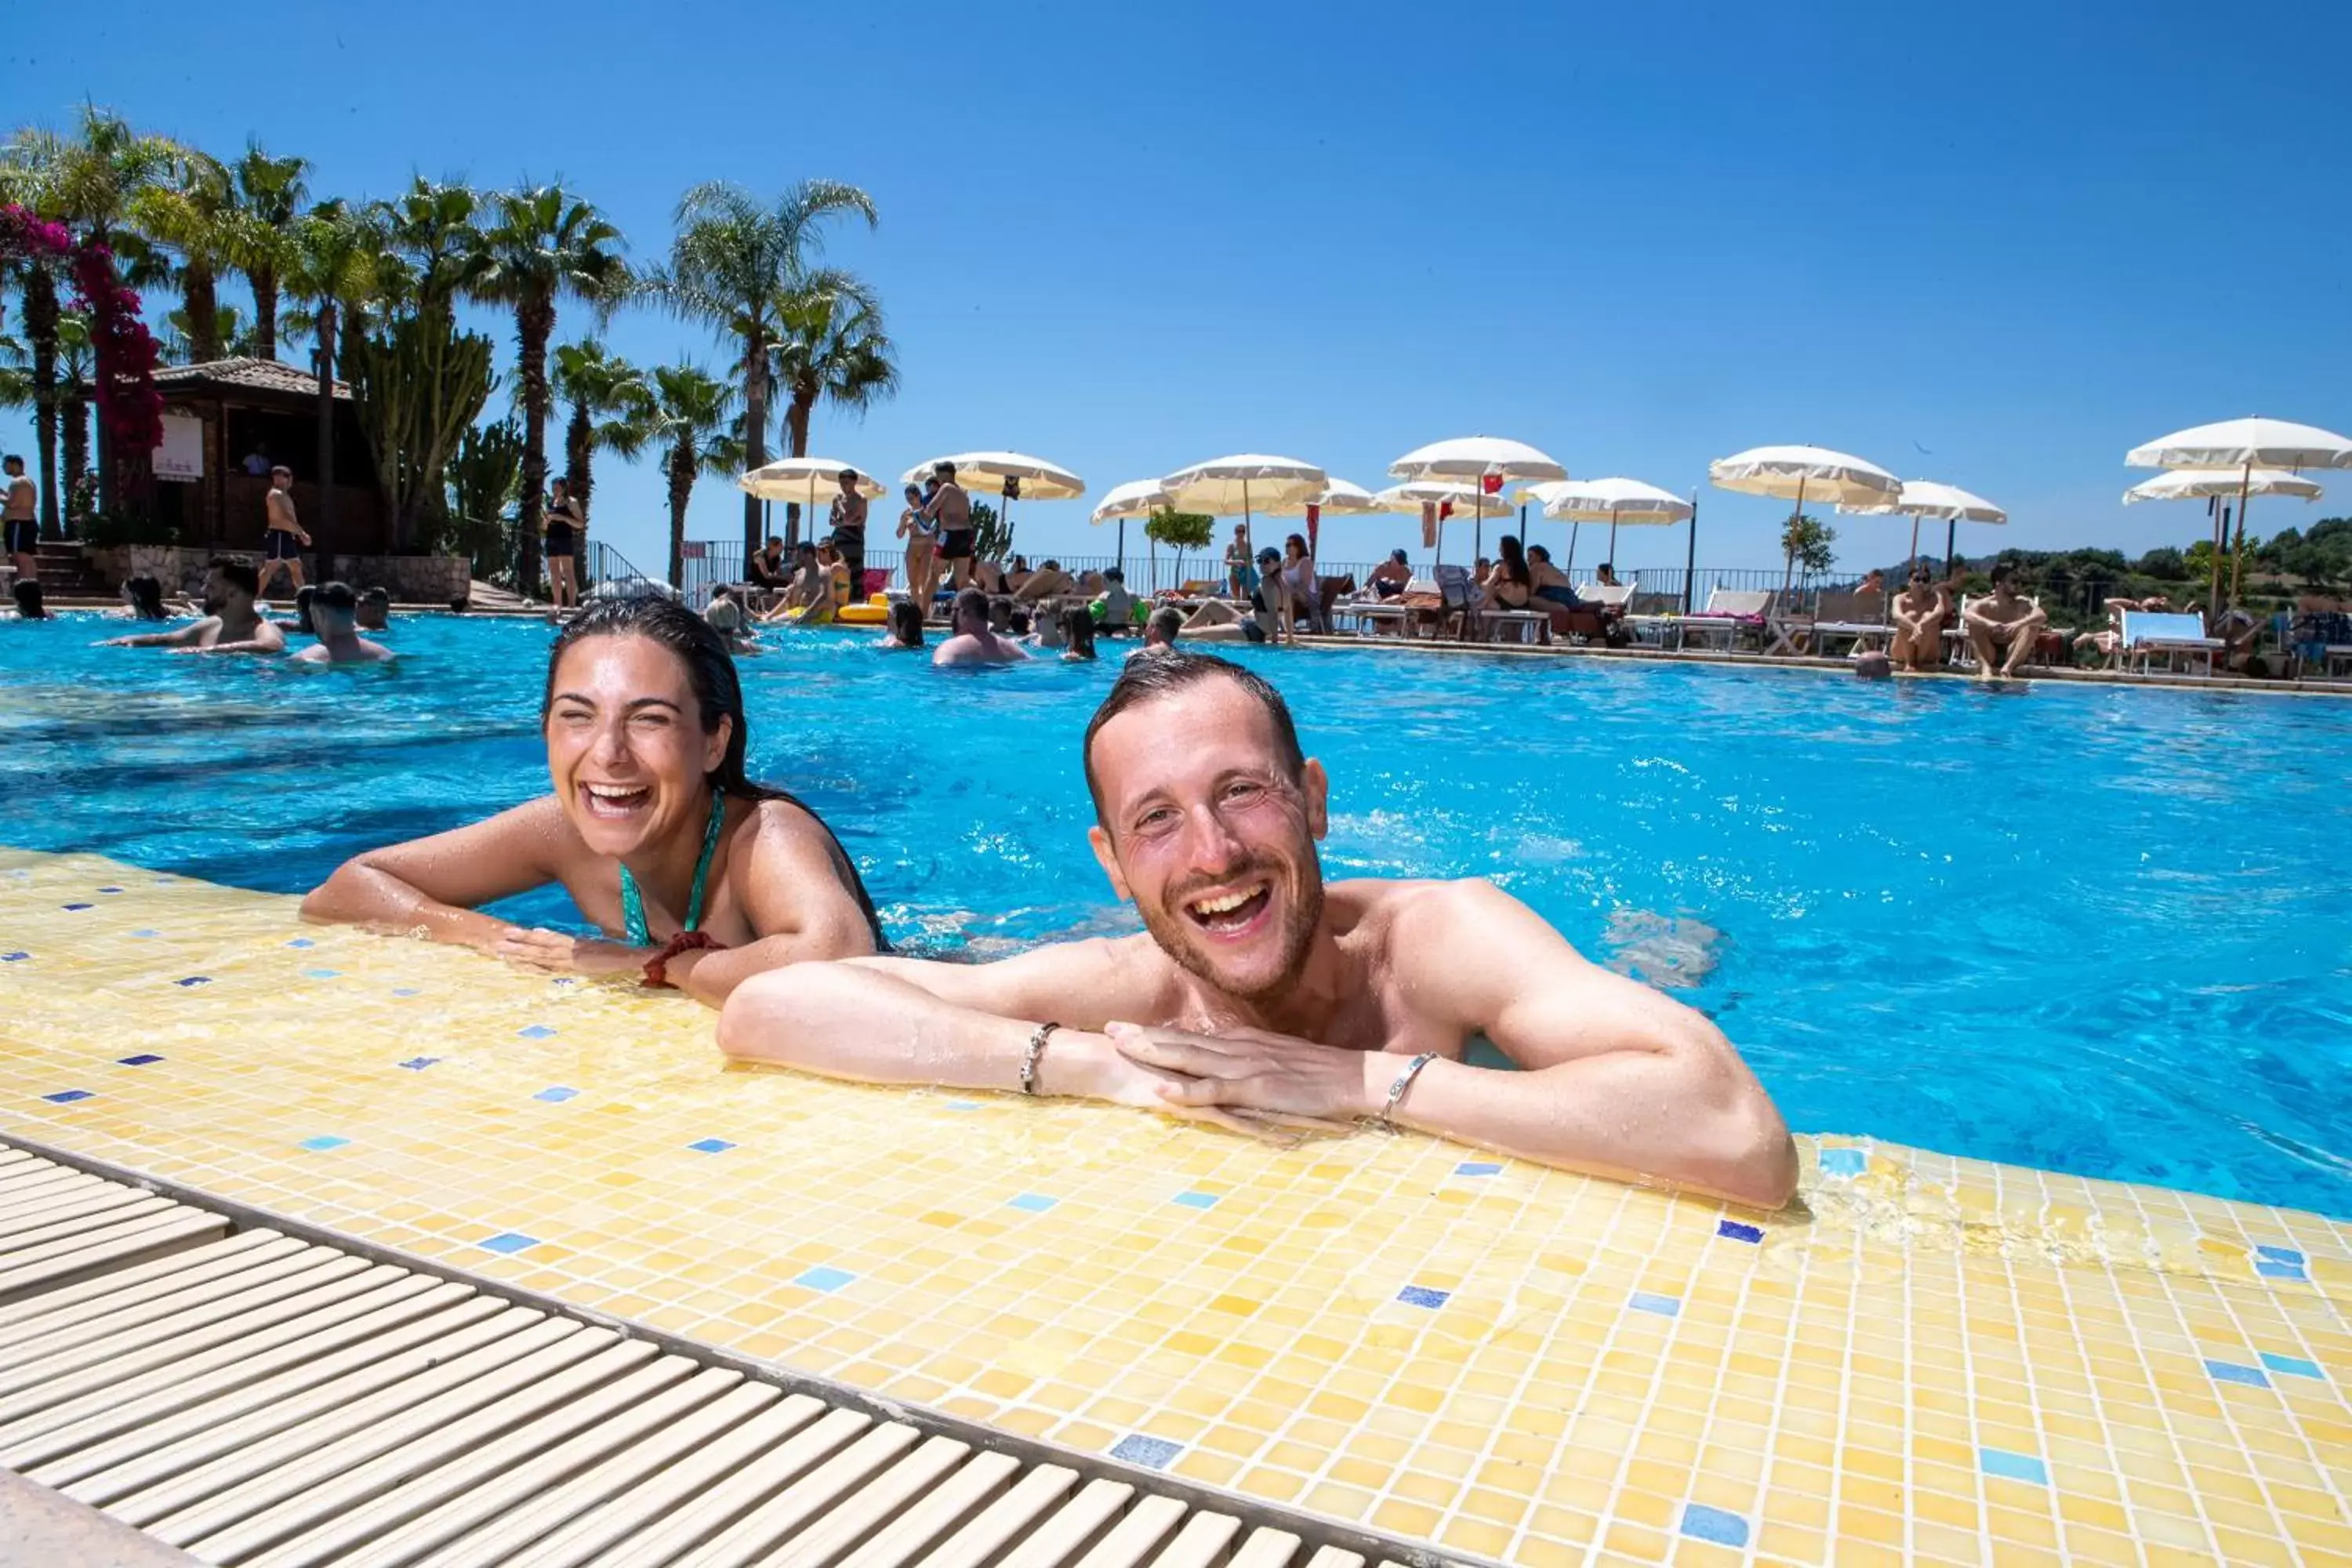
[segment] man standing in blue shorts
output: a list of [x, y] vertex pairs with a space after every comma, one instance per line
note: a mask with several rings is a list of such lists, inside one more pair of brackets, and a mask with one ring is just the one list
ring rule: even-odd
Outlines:
[[37, 491], [34, 481], [26, 476], [25, 460], [20, 455], [9, 454], [0, 463], [5, 476], [5, 499], [0, 500], [0, 529], [5, 529], [5, 552], [12, 559], [18, 581], [37, 582]]
[[267, 497], [267, 513], [264, 536], [264, 561], [259, 578], [260, 595], [265, 597], [273, 580], [282, 572], [289, 574], [293, 589], [298, 593], [305, 584], [300, 552], [313, 544], [312, 538], [300, 527], [290, 491], [293, 480], [290, 469], [281, 464], [271, 470], [271, 489]]

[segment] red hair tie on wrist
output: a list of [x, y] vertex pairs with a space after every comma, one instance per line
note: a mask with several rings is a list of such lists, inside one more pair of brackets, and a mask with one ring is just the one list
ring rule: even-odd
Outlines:
[[667, 965], [669, 960], [686, 952], [702, 950], [721, 950], [725, 946], [703, 931], [681, 931], [668, 940], [643, 967], [643, 985], [653, 988], [674, 988], [667, 977]]

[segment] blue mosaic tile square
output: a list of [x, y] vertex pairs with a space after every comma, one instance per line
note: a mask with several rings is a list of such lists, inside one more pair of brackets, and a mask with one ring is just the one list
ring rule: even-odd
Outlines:
[[2316, 1363], [2305, 1359], [2271, 1352], [2262, 1352], [2260, 1358], [2263, 1365], [2272, 1372], [2307, 1378], [2326, 1380], [2326, 1373]]
[[1171, 1440], [1137, 1434], [1129, 1434], [1119, 1440], [1108, 1452], [1111, 1458], [1154, 1469], [1164, 1469], [1181, 1451], [1181, 1446]]
[[2046, 1486], [2050, 1481], [2045, 1463], [2038, 1458], [1988, 1447], [1979, 1447], [1979, 1467], [1986, 1475]]
[[1423, 1286], [1408, 1285], [1401, 1289], [1395, 1299], [1404, 1304], [1433, 1310], [1442, 1307], [1450, 1297], [1450, 1292]]
[[96, 889], [99, 893], [110, 895], [122, 893], [123, 889], [121, 886], [106, 886]]
[[1819, 1167], [1823, 1173], [1843, 1176], [1860, 1175], [1866, 1170], [1867, 1155], [1864, 1151], [1852, 1148], [1823, 1149], [1819, 1155]]
[[530, 1039], [541, 1039], [552, 1037], [558, 1032], [551, 1027], [541, 1025], [531, 1025], [520, 1029], [516, 1032], [520, 1037]]
[[174, 983], [179, 986], [184, 988], [191, 988], [210, 984], [210, 977], [196, 975], [183, 978]]
[[1675, 1297], [1635, 1291], [1630, 1297], [1629, 1305], [1633, 1310], [1670, 1318], [1678, 1317], [1680, 1302]]
[[1008, 1200], [1008, 1205], [1031, 1213], [1043, 1213], [1055, 1206], [1059, 1200], [1049, 1195], [1024, 1193]]
[[142, 928], [128, 933], [132, 937], [139, 939], [152, 939], [160, 937], [162, 933], [157, 930], [151, 928]]
[[309, 1151], [322, 1152], [348, 1145], [352, 1140], [345, 1137], [335, 1135], [320, 1135], [299, 1141], [298, 1146]]
[[711, 1136], [690, 1143], [687, 1147], [691, 1151], [712, 1154], [725, 1152], [738, 1146], [732, 1142]]
[[2256, 1246], [2255, 1252], [2260, 1258], [2301, 1266], [2306, 1261], [2305, 1254], [2297, 1249], [2264, 1244]]
[[436, 1064], [441, 1058], [421, 1056], [404, 1060], [397, 1064], [401, 1068], [420, 1071]]
[[806, 1269], [793, 1279], [793, 1283], [821, 1292], [832, 1292], [852, 1282], [857, 1277], [851, 1272], [825, 1266], [816, 1266]]
[[94, 907], [91, 903], [85, 902], [77, 902], [61, 905], [61, 909], [68, 911], [79, 911], [87, 910]]
[[1725, 1218], [1719, 1223], [1717, 1234], [1719, 1237], [1752, 1244], [1759, 1244], [1763, 1237], [1763, 1231], [1758, 1226]]
[[314, 941], [306, 937], [293, 939], [285, 943], [287, 947], [296, 949], [307, 949], [315, 946]]
[[413, 997], [421, 994], [418, 988], [411, 987], [398, 987], [392, 989], [390, 994], [395, 997], [404, 998]]
[[41, 1097], [45, 1101], [59, 1104], [70, 1103], [95, 1097], [93, 1091], [77, 1089], [48, 1093]]
[[2256, 1272], [2263, 1278], [2308, 1282], [2308, 1277], [2303, 1263], [2263, 1260], [2256, 1263]]
[[1489, 1162], [1464, 1162], [1456, 1165], [1455, 1174], [1465, 1177], [1480, 1177], [1490, 1176], [1499, 1173], [1502, 1168], [1500, 1163]]
[[539, 1244], [539, 1238], [517, 1232], [503, 1232], [486, 1239], [479, 1244], [483, 1248], [504, 1255], [514, 1255]]
[[5, 953], [0, 953], [0, 962], [15, 963], [29, 960], [31, 956], [29, 952], [22, 951], [14, 951]]
[[572, 1088], [558, 1086], [549, 1088], [537, 1092], [532, 1098], [541, 1101], [551, 1103], [561, 1103], [577, 1096], [580, 1091]]
[[943, 1110], [959, 1112], [977, 1110], [980, 1107], [978, 1102], [965, 1100], [952, 1100], [943, 1102]]
[[1171, 1201], [1176, 1204], [1193, 1208], [1204, 1210], [1214, 1206], [1220, 1200], [1219, 1195], [1189, 1190], [1175, 1195]]
[[2208, 1358], [2204, 1362], [2205, 1370], [2217, 1381], [2263, 1388], [2271, 1387], [2269, 1380], [2261, 1369], [2238, 1363], [2229, 1363]]
[[303, 971], [305, 977], [323, 980], [340, 977], [341, 972], [329, 968], [310, 968]]
[[1748, 1524], [1743, 1517], [1727, 1510], [1698, 1503], [1686, 1503], [1685, 1507], [1680, 1526], [1681, 1533], [1691, 1538], [1736, 1548], [1745, 1548], [1749, 1539]]
[[160, 1055], [150, 1053], [142, 1053], [118, 1059], [118, 1064], [129, 1067], [137, 1067], [153, 1064], [166, 1059]]

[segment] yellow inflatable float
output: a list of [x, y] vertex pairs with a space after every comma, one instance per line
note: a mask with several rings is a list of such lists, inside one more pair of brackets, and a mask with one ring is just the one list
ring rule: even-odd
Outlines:
[[836, 610], [834, 618], [837, 623], [856, 625], [881, 625], [887, 623], [889, 605], [887, 594], [877, 593], [866, 603], [846, 605]]

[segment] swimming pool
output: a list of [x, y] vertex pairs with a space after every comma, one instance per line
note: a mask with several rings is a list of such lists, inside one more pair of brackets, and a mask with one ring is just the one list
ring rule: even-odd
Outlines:
[[[2352, 1215], [2352, 953], [2338, 887], [2352, 709], [2333, 702], [2040, 684], [2019, 695], [1944, 681], [1866, 685], [1827, 675], [1596, 660], [1256, 653], [1335, 778], [1330, 874], [1488, 875], [1532, 903], [1591, 955], [1669, 985], [1719, 1019], [1799, 1127], [1869, 1134], [1956, 1153]], [[118, 622], [0, 626], [0, 784], [12, 809], [0, 843], [90, 851], [241, 887], [299, 891], [355, 848], [469, 820], [544, 787], [533, 722], [548, 628], [532, 621], [398, 620], [395, 669], [329, 674], [88, 646]], [[992, 951], [1071, 932], [1132, 929], [1086, 854], [1077, 738], [1115, 664], [942, 675], [846, 635], [807, 633], [746, 664], [755, 771], [795, 789], [827, 816], [861, 863], [895, 939]], [[541, 895], [512, 912], [561, 921], [566, 901]]]

